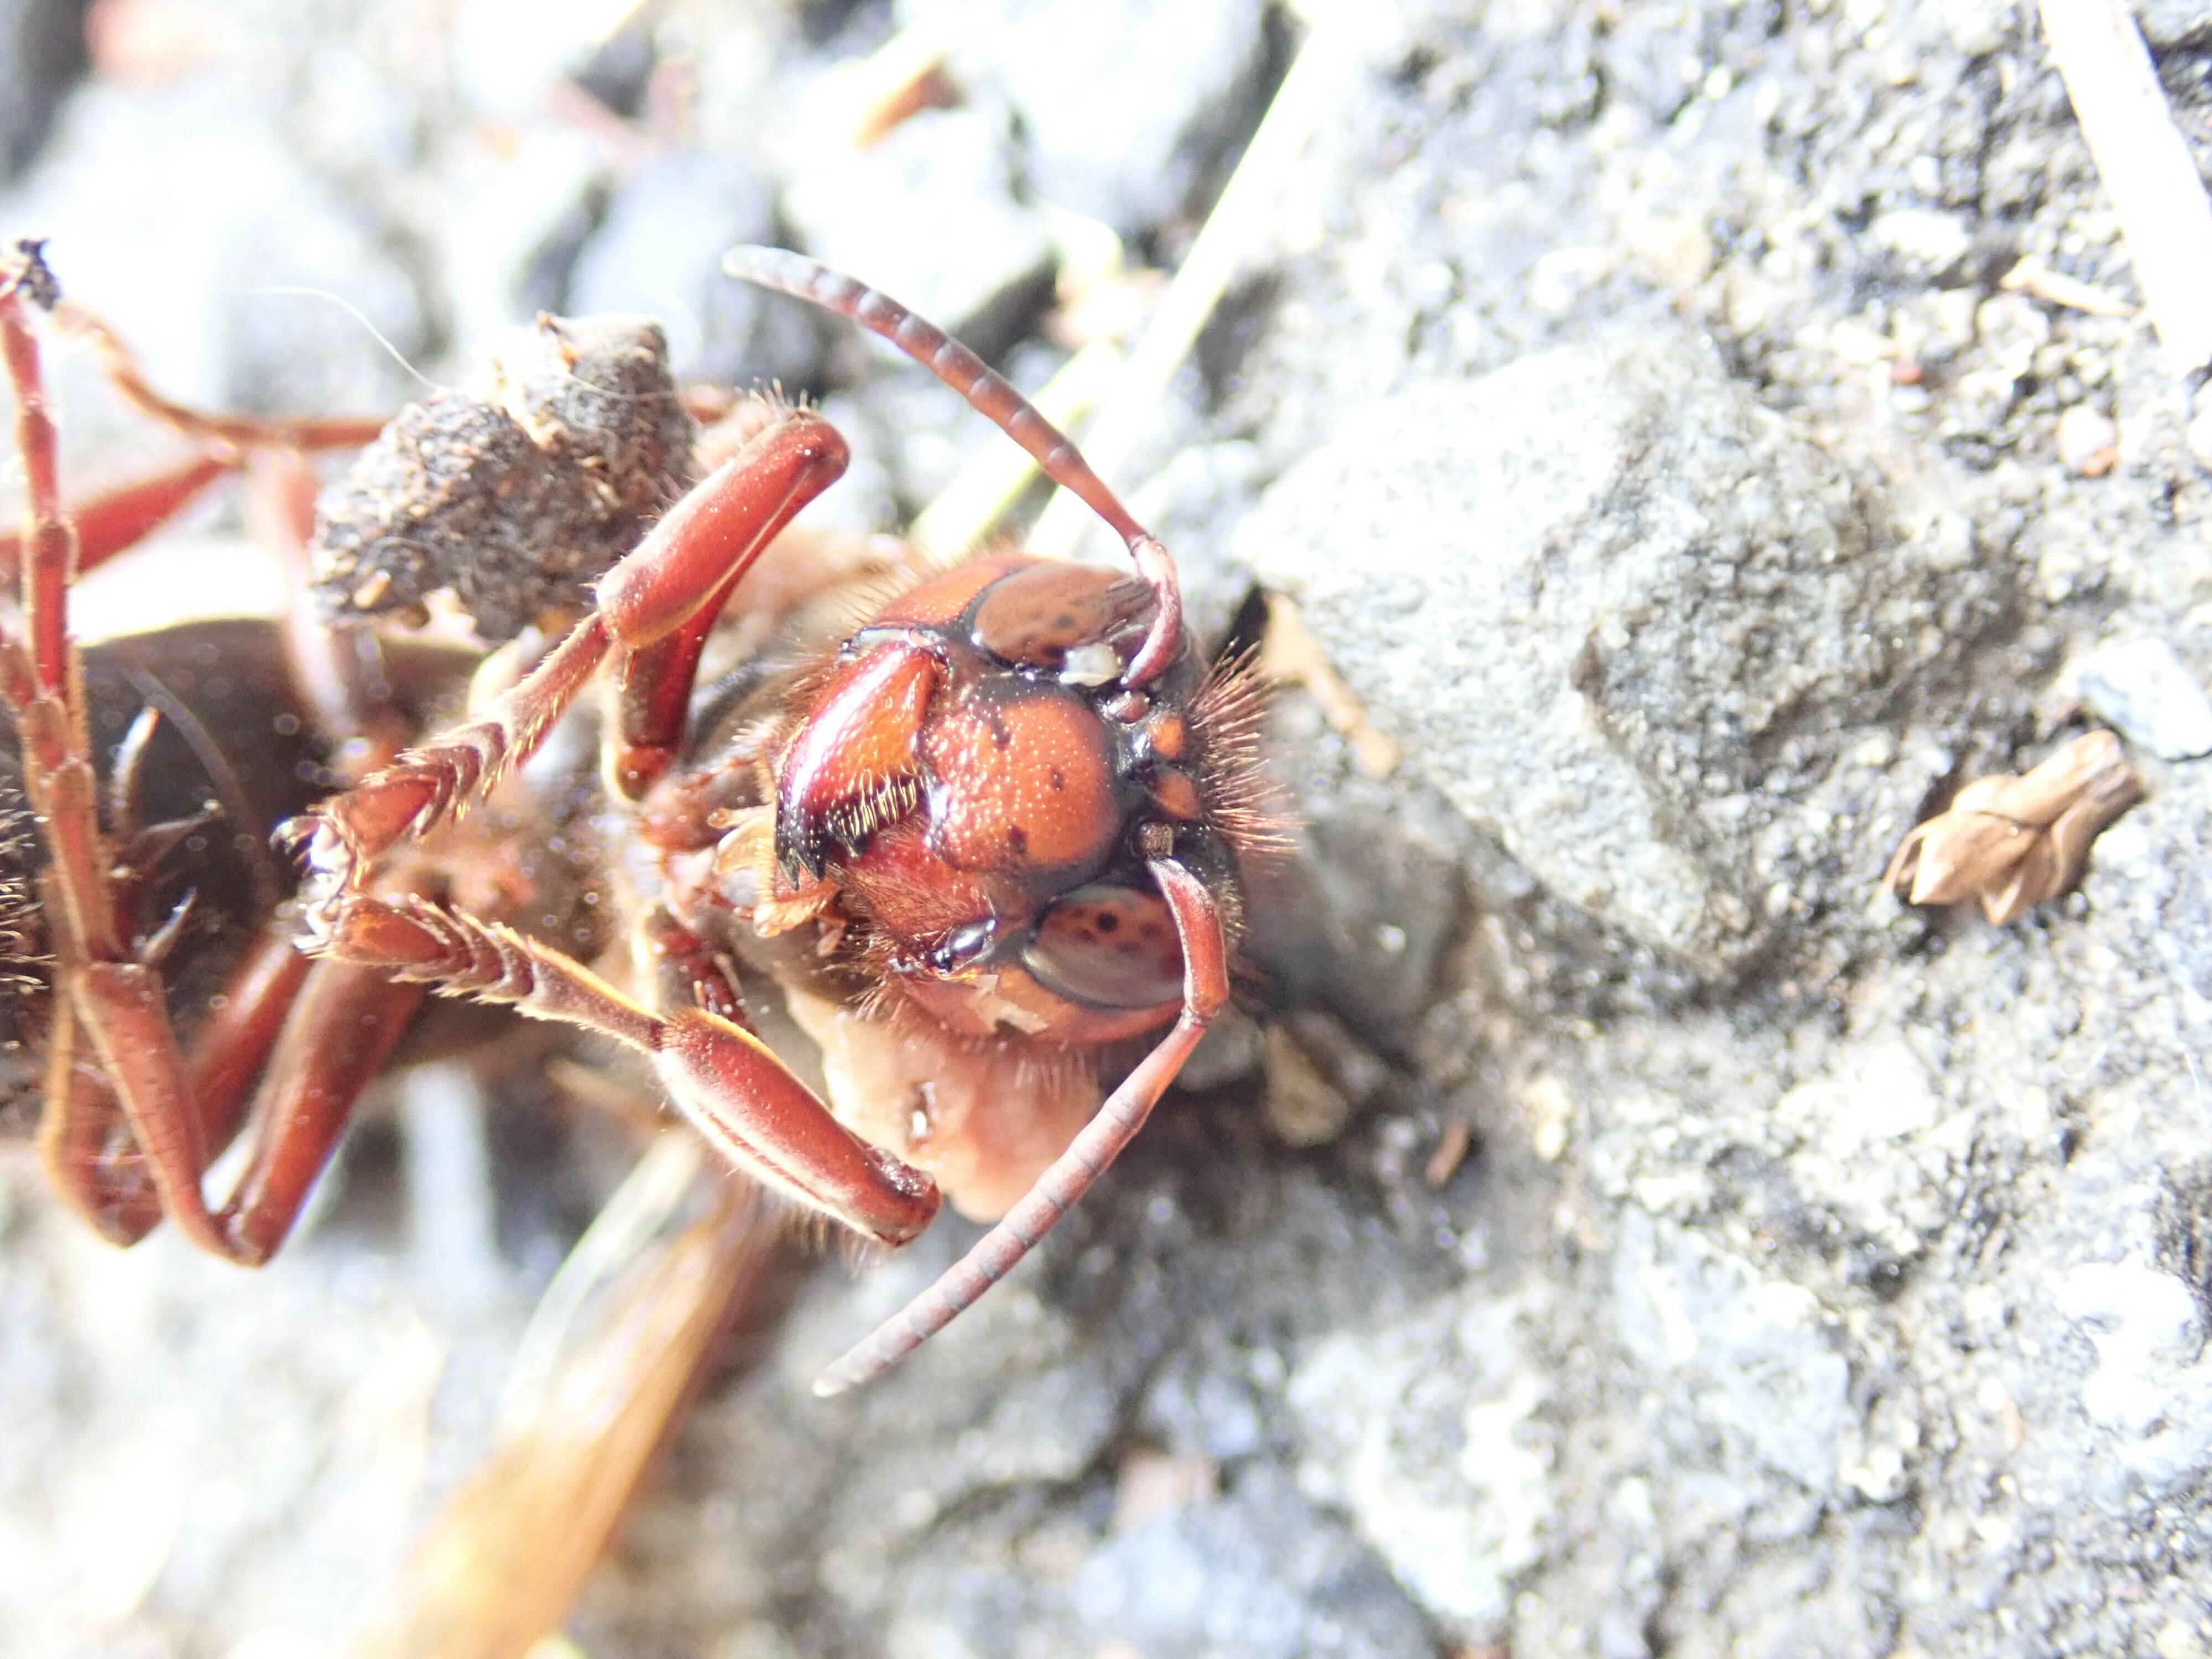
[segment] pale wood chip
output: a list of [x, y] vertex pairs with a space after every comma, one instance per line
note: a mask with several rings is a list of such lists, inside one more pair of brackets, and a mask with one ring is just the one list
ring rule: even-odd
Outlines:
[[1401, 756], [1395, 742], [1373, 725], [1359, 701], [1333, 669], [1320, 643], [1289, 599], [1271, 593], [1267, 598], [1267, 623], [1256, 667], [1261, 677], [1275, 684], [1299, 685], [1311, 695], [1333, 727], [1346, 738], [1352, 749], [1355, 765], [1366, 777], [1386, 778], [1395, 770]]

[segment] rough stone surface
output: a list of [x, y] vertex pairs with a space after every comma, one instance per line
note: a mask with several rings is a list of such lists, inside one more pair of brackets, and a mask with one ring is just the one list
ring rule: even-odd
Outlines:
[[[2151, 793], [2099, 840], [2081, 890], [2010, 927], [1898, 907], [1877, 879], [1893, 841], [1961, 779], [2032, 758], [2076, 720], [2058, 670], [2107, 641], [2163, 640], [2191, 683], [2212, 672], [2212, 443], [2140, 320], [2070, 309], [2002, 281], [2027, 258], [2135, 304], [2126, 252], [2028, 8], [1954, 3], [1775, 9], [1590, 3], [1407, 6], [1281, 191], [1274, 226], [1160, 415], [1153, 512], [1236, 617], [1241, 568], [1274, 567], [1404, 761], [1378, 780], [1302, 691], [1279, 699], [1273, 745], [1308, 828], [1256, 907], [1255, 1008], [1326, 1014], [1384, 1073], [1332, 1143], [1292, 1147], [1267, 1127], [1264, 1031], [1215, 1062], [1215, 1091], [1178, 1097], [1015, 1279], [877, 1389], [819, 1405], [805, 1379], [973, 1236], [950, 1225], [869, 1276], [795, 1258], [694, 1412], [571, 1627], [590, 1656], [1384, 1654], [2011, 1659], [2212, 1653], [2212, 1124], [2201, 1058], [2212, 1031], [2212, 771], [2131, 750]], [[270, 1655], [329, 1646], [424, 1512], [477, 1456], [513, 1331], [623, 1149], [614, 1132], [532, 1112], [527, 1071], [491, 1122], [496, 1187], [476, 1247], [442, 1264], [411, 1241], [453, 1236], [414, 1117], [362, 1139], [309, 1234], [261, 1281], [189, 1261], [171, 1240], [121, 1257], [93, 1248], [11, 1159], [1, 1184], [0, 1653]], [[253, 80], [255, 122], [400, 252], [362, 263], [460, 345], [513, 284], [466, 258], [573, 209], [582, 247], [621, 170], [527, 98], [497, 131], [583, 161], [529, 202], [468, 204], [501, 182], [482, 110], [456, 115], [410, 36], [328, 10], [348, 47]], [[881, 43], [884, 8], [730, 12], [698, 0], [654, 44], [710, 89], [773, 88]], [[873, 502], [957, 465], [950, 410], [850, 353], [829, 368], [889, 455]], [[210, 293], [251, 212], [197, 215], [166, 275], [191, 302], [158, 342], [204, 396], [236, 374]], [[149, 113], [110, 83], [73, 101], [33, 185], [102, 155], [142, 161], [209, 93], [185, 82]], [[792, 185], [762, 131], [790, 112], [767, 96], [701, 98], [696, 143]], [[2207, 163], [2202, 43], [2160, 46], [2168, 97]], [[1520, 805], [1565, 759], [1607, 769], [1603, 817]], [[2116, 422], [2113, 464], [2091, 477], [2063, 464], [2060, 419], [2086, 405]], [[1503, 701], [1596, 710], [1600, 737], [1488, 721]], [[132, 252], [131, 218], [102, 206], [103, 268]], [[1599, 892], [1573, 873], [1598, 857], [1650, 877]]]
[[1295, 465], [1237, 531], [1237, 548], [1257, 577], [1298, 600], [1354, 689], [1424, 775], [1561, 898], [1706, 972], [1726, 972], [1771, 944], [1777, 924], [1809, 910], [1836, 870], [1865, 864], [1869, 816], [1895, 821], [1933, 780], [1838, 799], [1852, 750], [1884, 733], [1917, 682], [1952, 664], [2006, 602], [2000, 576], [1974, 570], [1966, 526], [1951, 520], [1907, 545], [1837, 467], [1725, 379], [1704, 345], [1662, 334], [1624, 346], [1538, 354], [1480, 380], [1413, 387], [1358, 414], [1346, 434]]
[[671, 368], [679, 380], [744, 385], [757, 380], [811, 381], [820, 350], [813, 331], [788, 324], [789, 313], [770, 309], [767, 295], [722, 276], [720, 260], [732, 245], [774, 240], [773, 193], [764, 181], [726, 158], [700, 150], [678, 150], [653, 159], [625, 181], [579, 255], [570, 280], [565, 307], [579, 317], [616, 313], [657, 316], [671, 331]]
[[2162, 52], [2206, 45], [2212, 38], [2212, 9], [2201, 0], [2140, 0], [2130, 8], [2150, 46]]
[[2212, 701], [2163, 639], [2114, 641], [2068, 663], [2057, 682], [2061, 690], [2079, 697], [2093, 712], [2160, 759], [2180, 761], [2212, 755]]
[[945, 31], [951, 73], [966, 85], [1004, 97], [1019, 119], [1021, 149], [1028, 185], [1042, 201], [1104, 221], [1128, 238], [1149, 234], [1187, 207], [1212, 175], [1227, 147], [1258, 119], [1267, 38], [1260, 0], [1151, 0], [1109, 9], [1075, 0], [995, 0], [985, 6], [904, 0], [901, 18]]
[[302, 161], [258, 96], [222, 75], [133, 93], [94, 79], [65, 105], [41, 158], [0, 204], [0, 234], [42, 234], [65, 291], [113, 325], [167, 393], [204, 405], [274, 412], [303, 409], [374, 410], [396, 402], [405, 379], [378, 334], [402, 354], [422, 349], [429, 307], [362, 205]]

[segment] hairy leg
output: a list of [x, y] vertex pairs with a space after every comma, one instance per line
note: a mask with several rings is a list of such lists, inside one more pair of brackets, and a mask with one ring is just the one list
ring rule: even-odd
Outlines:
[[322, 949], [332, 957], [429, 986], [441, 995], [466, 995], [610, 1037], [648, 1057], [658, 1079], [693, 1125], [714, 1145], [764, 1184], [887, 1245], [904, 1243], [919, 1234], [936, 1213], [940, 1196], [927, 1178], [850, 1133], [757, 1037], [730, 1019], [690, 1004], [659, 1011], [637, 1003], [564, 954], [493, 923], [411, 896], [385, 900], [353, 893], [336, 900]]
[[[470, 809], [532, 753], [611, 653], [628, 664], [684, 633], [701, 613], [718, 601], [791, 517], [844, 471], [848, 452], [834, 428], [809, 412], [795, 411], [764, 431], [671, 508], [641, 544], [600, 580], [596, 609], [522, 681], [466, 725], [410, 750], [296, 823], [292, 833], [303, 843], [315, 887], [309, 920], [327, 915], [333, 896], [357, 889], [368, 866], [383, 853]], [[680, 669], [686, 690], [697, 655], [668, 648], [654, 653], [665, 675]], [[639, 675], [639, 697], [658, 708], [657, 684]]]

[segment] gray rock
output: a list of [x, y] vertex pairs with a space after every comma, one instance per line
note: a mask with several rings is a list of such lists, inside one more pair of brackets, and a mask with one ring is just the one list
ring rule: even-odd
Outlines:
[[943, 0], [904, 0], [902, 19], [944, 26], [951, 36], [951, 68], [961, 82], [1002, 95], [1018, 116], [1027, 179], [1041, 200], [1105, 221], [1127, 237], [1149, 232], [1188, 205], [1232, 140], [1257, 117], [1265, 41], [1261, 0], [1150, 0], [1112, 9], [1075, 0], [994, 0], [982, 6]]
[[2197, 1478], [2212, 1456], [2212, 1362], [2206, 1358], [2207, 1323], [2195, 1289], [2188, 1280], [2148, 1260], [2136, 1257], [2113, 1261], [2086, 1261], [2072, 1267], [2053, 1289], [2057, 1308], [2078, 1326], [2095, 1351], [2094, 1365], [2078, 1387], [2078, 1406], [2094, 1428], [2109, 1437], [2116, 1455], [2108, 1478], [2097, 1482], [2108, 1503], [2124, 1504], [2133, 1486], [2162, 1494]]
[[[1158, 535], [1177, 559], [1187, 625], [1210, 650], [1218, 647], [1251, 590], [1251, 576], [1229, 556], [1233, 530], [1255, 501], [1262, 478], [1257, 456], [1249, 442], [1233, 441], [1180, 449], [1127, 498], [1131, 511]], [[1127, 556], [1116, 542], [1105, 553], [1117, 562]], [[1112, 540], [1109, 536], [1093, 536], [1092, 546]]]
[[2013, 9], [2009, 4], [1991, 4], [1989, 0], [1944, 0], [1939, 9], [1946, 33], [1953, 46], [1969, 57], [1983, 56], [2000, 49], [2017, 20]]
[[2185, 441], [2188, 453], [2199, 467], [2212, 473], [2212, 398], [2199, 395], [2199, 406], [2185, 431]]
[[732, 245], [774, 240], [774, 191], [763, 180], [732, 159], [696, 150], [677, 149], [653, 158], [623, 183], [575, 261], [566, 308], [570, 314], [628, 313], [659, 317], [669, 333], [672, 367], [678, 380], [740, 386], [779, 381], [795, 386], [809, 384], [817, 371], [821, 349], [814, 316], [796, 304], [722, 276], [720, 258]]
[[1545, 354], [1472, 384], [1420, 386], [1360, 414], [1339, 439], [1287, 472], [1238, 532], [1235, 550], [1257, 575], [1297, 599], [1343, 675], [1424, 775], [1559, 897], [1708, 973], [1729, 973], [1765, 946], [1790, 895], [1847, 860], [1852, 827], [1811, 797], [1884, 701], [1945, 649], [1938, 622], [1960, 585], [1933, 547], [1903, 545], [1839, 468], [1722, 378], [1704, 348], [1666, 336], [1620, 347]]
[[2149, 46], [2160, 52], [2203, 45], [2212, 39], [2212, 7], [2203, 0], [2132, 0], [2129, 7]]
[[1145, 1653], [1185, 1655], [1201, 1659], [1303, 1659], [1303, 1656], [1370, 1656], [1381, 1659], [1423, 1651], [1427, 1644], [1422, 1620], [1371, 1554], [1346, 1531], [1316, 1514], [1279, 1474], [1262, 1465], [1223, 1498], [1152, 1521], [1109, 1540], [1085, 1560], [1071, 1584], [1070, 1602], [1083, 1627], [1094, 1635], [1117, 1638]]
[[1881, 216], [1868, 227], [1872, 240], [1923, 281], [1937, 277], [1956, 267], [1973, 246], [1972, 225], [1961, 216], [1925, 210], [1899, 209]]
[[830, 148], [784, 190], [782, 209], [805, 251], [841, 271], [876, 286], [989, 356], [1008, 343], [1009, 313], [1019, 313], [1024, 298], [1039, 296], [1053, 254], [1040, 216], [1017, 200], [1005, 118], [987, 108], [924, 111], [864, 151]]
[[1711, 1429], [1740, 1438], [1752, 1458], [1817, 1492], [1826, 1493], [1837, 1482], [1848, 1433], [1856, 1424], [1848, 1400], [1849, 1367], [1829, 1330], [1834, 1321], [1803, 1287], [1768, 1277], [1753, 1264], [1632, 1209], [1620, 1217], [1613, 1279], [1619, 1333], [1623, 1344], [1656, 1376], [1686, 1368], [1692, 1373], [1696, 1413]]
[[281, 412], [337, 410], [368, 412], [395, 406], [409, 380], [392, 353], [419, 353], [425, 339], [425, 313], [409, 273], [356, 207], [302, 164], [272, 120], [237, 88], [210, 75], [142, 94], [95, 82], [70, 103], [46, 156], [0, 204], [0, 234], [44, 235], [65, 293], [99, 313], [131, 346], [164, 394], [205, 407]]
[[1495, 1631], [1508, 1619], [1513, 1580], [1536, 1563], [1558, 1504], [1550, 1437], [1538, 1414], [1550, 1388], [1518, 1328], [1534, 1309], [1487, 1297], [1450, 1300], [1382, 1331], [1339, 1334], [1319, 1343], [1291, 1377], [1287, 1397], [1306, 1434], [1301, 1485], [1344, 1509], [1420, 1604], [1464, 1629]]
[[[668, 1540], [651, 1581], [698, 1577], [714, 1585], [720, 1626], [773, 1617], [804, 1650], [1018, 1655], [1088, 1650], [1109, 1633], [1164, 1654], [1419, 1653], [1424, 1617], [1373, 1541], [1334, 1498], [1307, 1491], [1286, 1452], [1300, 1431], [1285, 1400], [1287, 1350], [1363, 1310], [1386, 1322], [1407, 1317], [1401, 1287], [1436, 1293], [1428, 1213], [1408, 1241], [1368, 1226], [1309, 1163], [1270, 1152], [1253, 1115], [1186, 1100], [1170, 1102], [1115, 1173], [1117, 1200], [1081, 1206], [1006, 1284], [880, 1384], [827, 1405], [807, 1397], [807, 1382], [823, 1361], [929, 1281], [974, 1233], [940, 1228], [856, 1285], [839, 1269], [814, 1275], [759, 1367], [710, 1401], [685, 1431], [675, 1460], [714, 1483], [741, 1468], [746, 1496], [704, 1529], [687, 1520], [699, 1497], [687, 1480], [649, 1495], [638, 1525]], [[1219, 1496], [1117, 1527], [1114, 1468], [1131, 1446], [1218, 1462]], [[629, 1651], [668, 1620], [666, 1607], [631, 1601], [604, 1576], [580, 1615], [580, 1633], [592, 1650]], [[1255, 1200], [1222, 1211], [1222, 1196], [1242, 1188]]]
[[[879, 373], [870, 363], [866, 378], [846, 396], [872, 434], [892, 508], [880, 526], [894, 530], [933, 503], [978, 453], [1001, 447], [1009, 441], [988, 418], [927, 368], [901, 356]], [[1039, 343], [1025, 343], [1001, 355], [997, 368], [1017, 390], [1033, 396], [1067, 358]], [[878, 357], [884, 348], [851, 323], [832, 318], [832, 355], [848, 363], [861, 356]]]
[[1324, 811], [1303, 810], [1300, 853], [1285, 865], [1262, 869], [1258, 877], [1250, 952], [1267, 966], [1286, 1002], [1321, 1001], [1334, 1008], [1368, 1041], [1396, 1051], [1408, 1047], [1416, 1022], [1434, 998], [1439, 966], [1462, 923], [1464, 878], [1453, 853], [1395, 823], [1369, 802], [1338, 802]]
[[2109, 642], [2067, 664], [2057, 684], [2063, 693], [2075, 697], [2133, 741], [2164, 760], [2187, 760], [2212, 754], [2212, 700], [2163, 639], [2146, 638]]
[[63, 96], [85, 68], [84, 0], [0, 0], [0, 181], [20, 170], [34, 154]]
[[605, 188], [605, 160], [586, 133], [540, 118], [497, 131], [498, 142], [465, 143], [446, 156], [436, 180], [437, 194], [421, 233], [451, 313], [452, 349], [465, 361], [489, 349], [500, 333], [542, 310], [557, 310], [563, 303], [571, 273], [592, 228], [593, 210]]

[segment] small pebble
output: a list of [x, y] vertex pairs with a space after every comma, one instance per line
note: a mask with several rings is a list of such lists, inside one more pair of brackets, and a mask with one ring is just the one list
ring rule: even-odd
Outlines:
[[2058, 420], [2056, 438], [2057, 453], [2062, 464], [2071, 472], [2087, 477], [2102, 477], [2112, 470], [2117, 460], [2118, 427], [2112, 420], [2087, 404], [2076, 404], [2066, 409]]
[[2212, 754], [2212, 701], [2165, 641], [2153, 637], [2112, 641], [2070, 663], [2060, 674], [2060, 686], [2137, 744], [2166, 761], [2186, 760]]
[[1954, 47], [1968, 58], [1985, 56], [2001, 49], [2014, 21], [2008, 6], [1986, 4], [1984, 0], [1948, 0], [1938, 9]]
[[1972, 247], [1972, 231], [1960, 216], [1929, 210], [1905, 209], [1882, 214], [1872, 222], [1868, 234], [1875, 245], [1911, 267], [1931, 273], [1944, 271], [1964, 258]]

